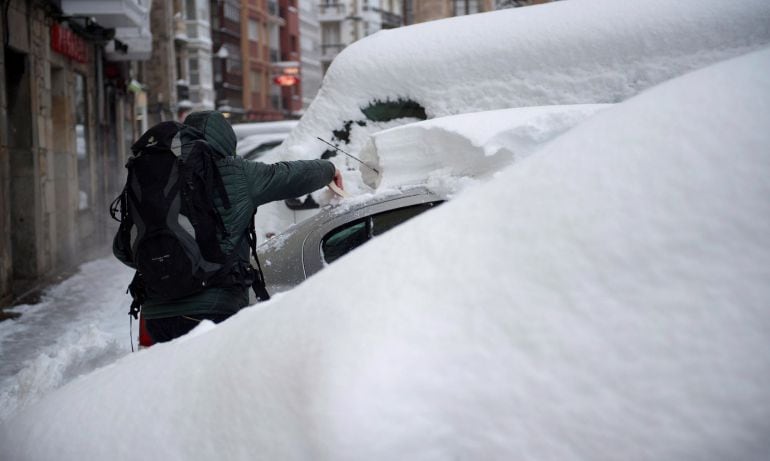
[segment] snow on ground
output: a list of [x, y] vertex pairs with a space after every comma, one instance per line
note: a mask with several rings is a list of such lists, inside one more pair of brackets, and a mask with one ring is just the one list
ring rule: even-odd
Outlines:
[[0, 421], [7, 419], [11, 414], [78, 376], [99, 367], [113, 362], [131, 351], [128, 316], [130, 300], [124, 293], [133, 273], [115, 259], [93, 261], [83, 265], [77, 274], [45, 291], [40, 302], [33, 305], [19, 305], [5, 311], [23, 314], [17, 320], [0, 321]]
[[147, 455], [168, 460], [245, 459], [410, 459], [414, 460], [489, 459], [767, 460], [770, 455], [770, 356], [761, 352], [770, 348], [770, 192], [768, 147], [770, 139], [770, 49], [678, 78], [598, 114], [497, 176], [345, 256], [292, 291], [172, 343], [155, 346], [74, 381], [31, 406], [0, 427], [1, 459], [133, 459]]

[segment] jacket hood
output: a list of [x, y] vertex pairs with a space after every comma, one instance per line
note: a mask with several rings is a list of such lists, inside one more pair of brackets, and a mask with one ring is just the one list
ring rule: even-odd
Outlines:
[[219, 111], [200, 111], [189, 114], [184, 120], [184, 124], [195, 128], [203, 134], [206, 140], [212, 148], [224, 156], [235, 156], [237, 141], [236, 136], [230, 124]]

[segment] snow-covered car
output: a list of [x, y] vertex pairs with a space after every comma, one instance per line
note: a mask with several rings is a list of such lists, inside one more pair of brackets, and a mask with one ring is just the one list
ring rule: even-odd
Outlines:
[[323, 207], [319, 213], [267, 241], [258, 247], [258, 253], [269, 293], [285, 291], [297, 285], [326, 266], [359, 246], [414, 217], [446, 201], [448, 197], [446, 193], [436, 191], [420, 186], [412, 186], [389, 193], [372, 196], [360, 200], [350, 199], [339, 204]]
[[288, 136], [288, 132], [274, 132], [274, 133], [252, 134], [238, 141], [236, 149], [236, 155], [247, 160], [257, 160], [273, 149], [279, 146]]

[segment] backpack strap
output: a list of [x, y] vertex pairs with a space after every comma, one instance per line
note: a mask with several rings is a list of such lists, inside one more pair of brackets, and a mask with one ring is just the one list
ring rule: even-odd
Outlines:
[[257, 237], [254, 223], [255, 213], [253, 213], [250, 222], [248, 235], [251, 254], [255, 261], [257, 266], [255, 275], [252, 284], [252, 288], [258, 301], [265, 301], [270, 299], [270, 296], [266, 289], [266, 285], [256, 249]]

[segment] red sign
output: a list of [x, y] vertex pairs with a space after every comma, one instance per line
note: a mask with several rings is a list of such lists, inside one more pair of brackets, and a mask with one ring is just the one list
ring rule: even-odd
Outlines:
[[51, 48], [55, 51], [79, 62], [83, 63], [87, 62], [88, 52], [88, 45], [84, 40], [69, 29], [65, 28], [58, 24], [53, 24], [50, 29], [51, 37]]
[[287, 75], [283, 74], [275, 77], [274, 82], [280, 86], [284, 87], [291, 86], [295, 85], [299, 83], [299, 77], [292, 75]]

